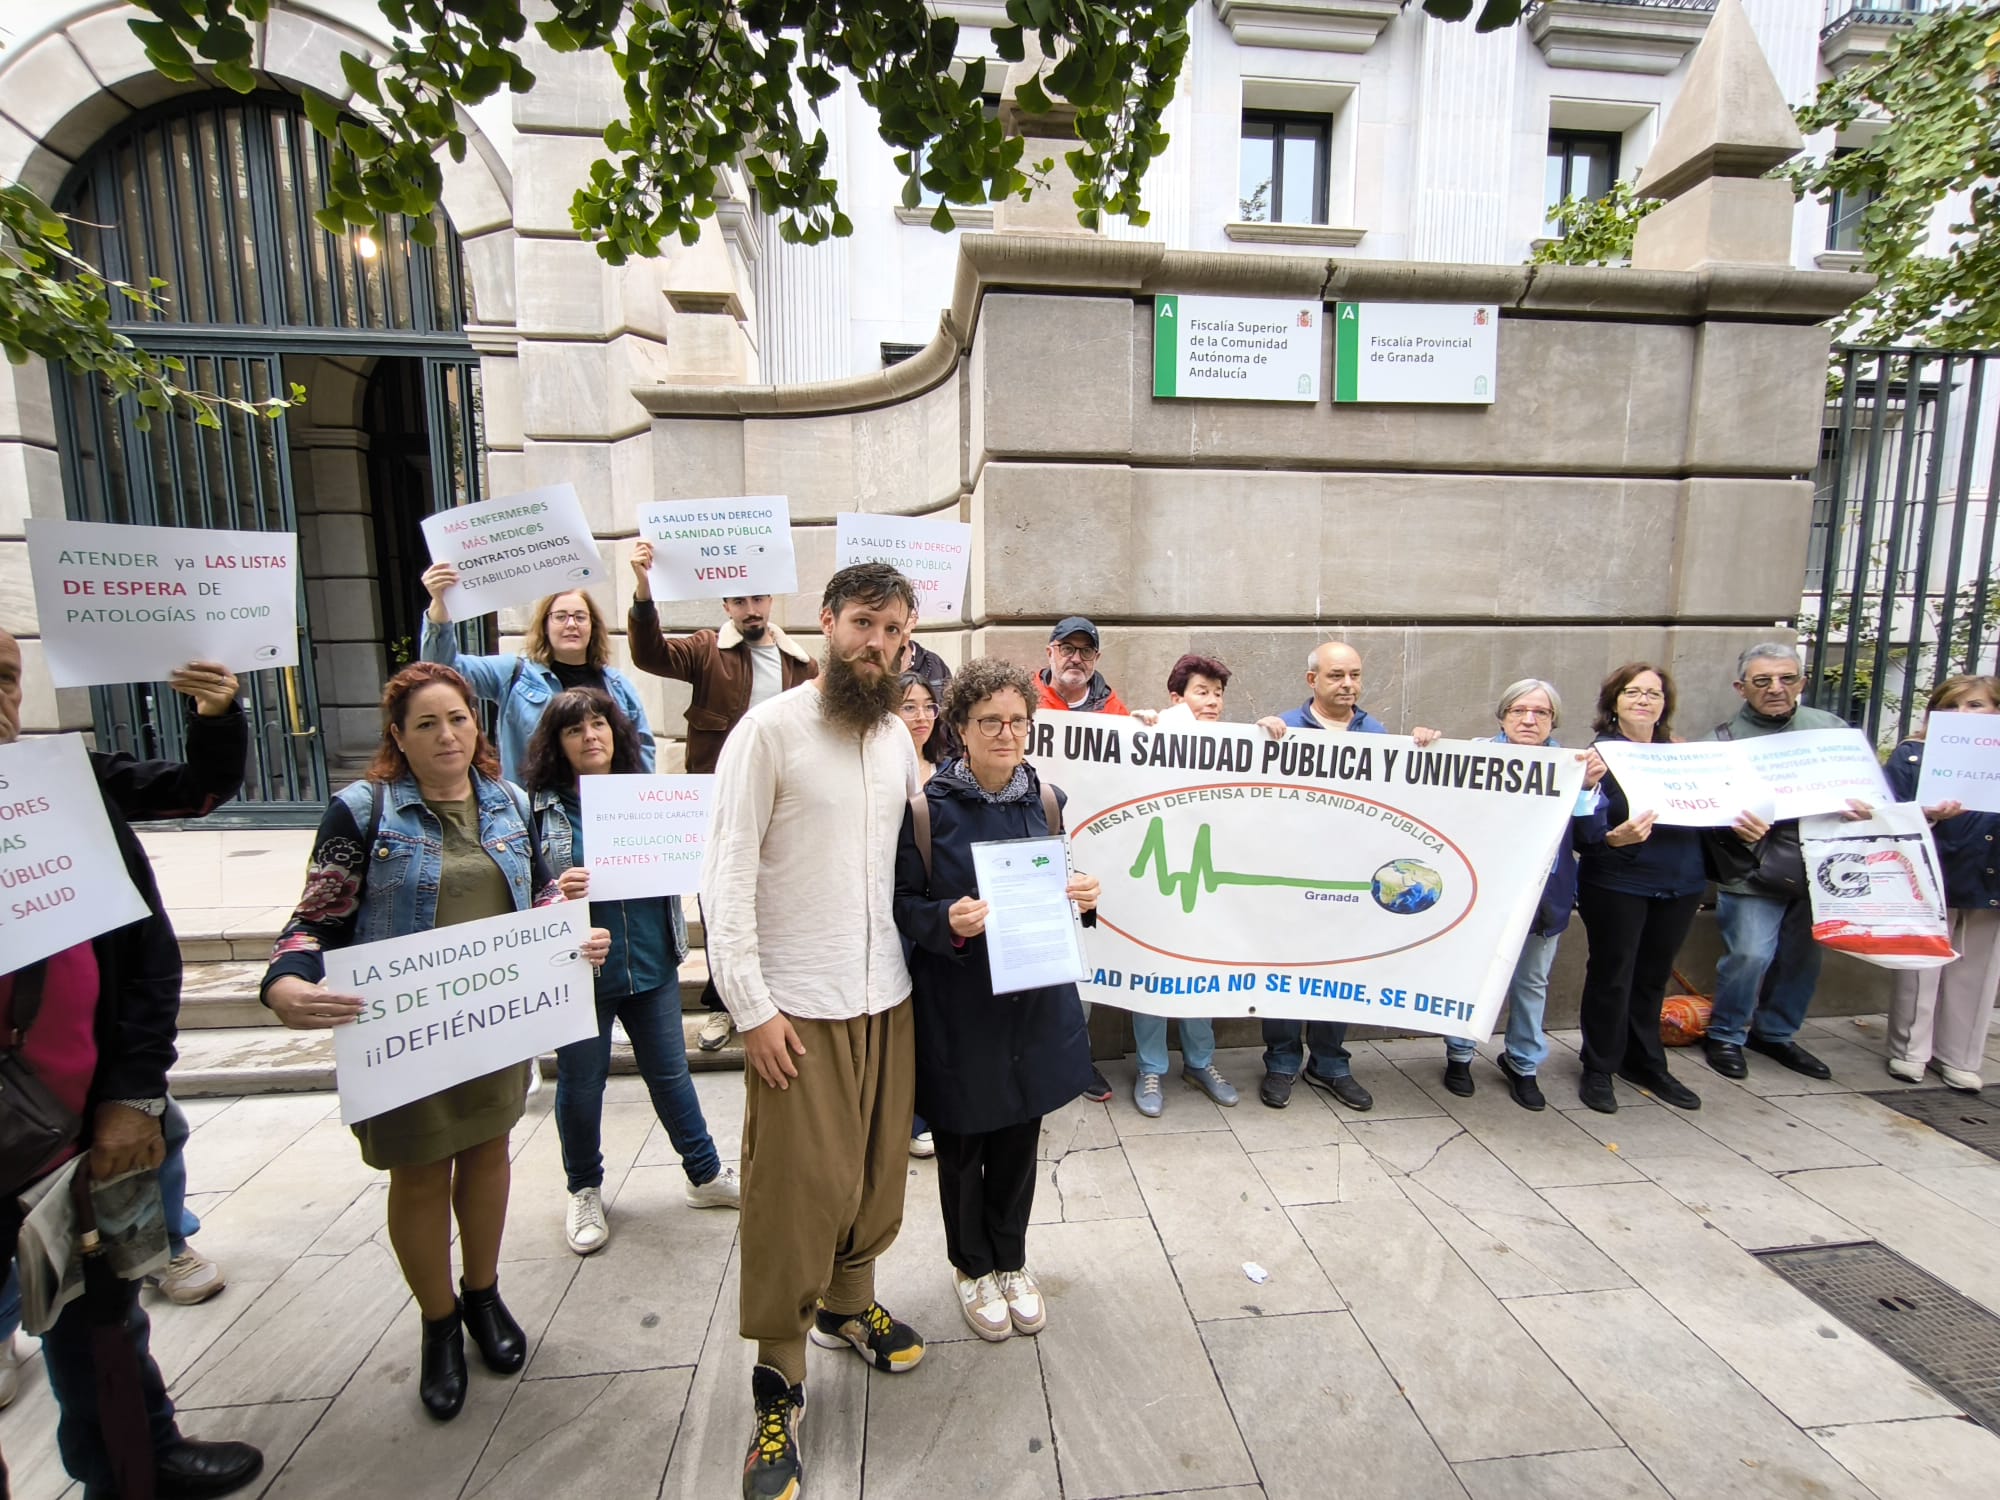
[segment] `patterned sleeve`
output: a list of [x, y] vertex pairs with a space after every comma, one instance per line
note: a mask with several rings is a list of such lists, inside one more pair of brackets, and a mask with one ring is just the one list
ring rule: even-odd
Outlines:
[[277, 979], [292, 974], [317, 984], [324, 976], [323, 952], [348, 945], [354, 940], [369, 851], [346, 803], [335, 797], [324, 812], [309, 860], [302, 897], [274, 946], [271, 962], [259, 988], [263, 995]]

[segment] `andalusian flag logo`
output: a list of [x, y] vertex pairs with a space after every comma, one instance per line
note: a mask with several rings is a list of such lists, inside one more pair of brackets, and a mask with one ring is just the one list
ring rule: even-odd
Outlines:
[[1178, 295], [1157, 295], [1155, 299], [1154, 362], [1154, 396], [1159, 397], [1173, 397], [1178, 395], [1178, 374], [1181, 364], [1180, 355], [1181, 349], [1179, 299]]

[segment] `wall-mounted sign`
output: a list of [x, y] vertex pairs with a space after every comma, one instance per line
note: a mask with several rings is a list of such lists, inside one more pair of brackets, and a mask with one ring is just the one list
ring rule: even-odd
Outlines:
[[1340, 302], [1335, 304], [1335, 403], [1489, 404], [1495, 399], [1499, 310], [1496, 305]]
[[1325, 308], [1317, 301], [1166, 294], [1154, 297], [1154, 393], [1155, 397], [1317, 402], [1320, 394]]

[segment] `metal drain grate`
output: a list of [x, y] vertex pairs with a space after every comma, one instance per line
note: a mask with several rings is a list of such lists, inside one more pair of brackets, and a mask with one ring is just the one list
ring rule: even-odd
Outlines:
[[1989, 1156], [2000, 1160], [2000, 1107], [1982, 1101], [1981, 1097], [1953, 1090], [1940, 1088], [1873, 1093], [1866, 1097], [1929, 1125], [1941, 1133]]
[[2000, 1318], [1887, 1248], [1873, 1242], [1761, 1252], [1759, 1258], [1794, 1286], [1952, 1401], [1984, 1427], [2000, 1435]]

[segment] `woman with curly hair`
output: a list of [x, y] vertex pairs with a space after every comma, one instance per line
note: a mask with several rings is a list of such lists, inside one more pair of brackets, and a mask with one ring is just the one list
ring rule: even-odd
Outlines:
[[[499, 776], [498, 760], [478, 724], [472, 687], [451, 667], [416, 662], [389, 680], [382, 703], [384, 733], [364, 778], [336, 795], [321, 818], [301, 901], [281, 935], [261, 987], [263, 1000], [289, 1028], [319, 1029], [355, 1022], [364, 1002], [324, 988], [324, 952], [475, 921], [565, 899], [533, 846], [526, 796]], [[526, 1062], [457, 1084], [353, 1125], [365, 1163], [389, 1173], [387, 1221], [391, 1244], [423, 1319], [418, 1394], [431, 1417], [449, 1421], [462, 1408], [468, 1383], [463, 1334], [469, 1331], [489, 1369], [511, 1375], [526, 1361], [526, 1336], [500, 1299], [496, 1278], [510, 1183], [509, 1133], [524, 1111]], [[582, 950], [590, 963], [603, 962], [610, 934], [593, 928]], [[464, 1272], [454, 1293], [451, 1272], [451, 1228], [456, 1218]]]

